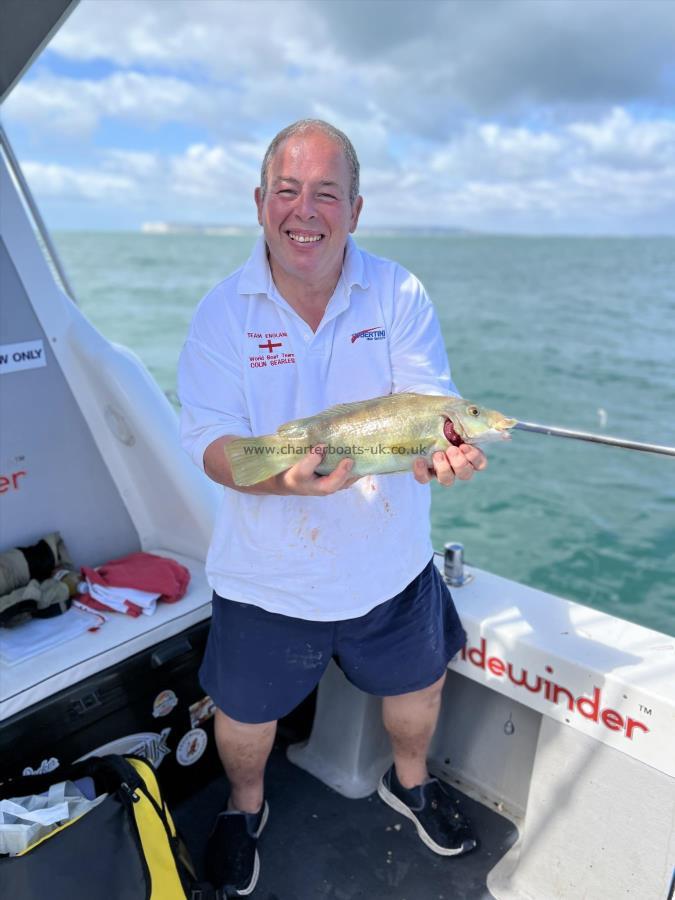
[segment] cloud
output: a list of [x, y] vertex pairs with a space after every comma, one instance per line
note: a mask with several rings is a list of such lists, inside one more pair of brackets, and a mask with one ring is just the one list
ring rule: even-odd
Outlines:
[[[440, 148], [430, 148], [419, 158], [363, 165], [362, 191], [366, 199], [363, 224], [456, 225], [495, 230], [582, 230], [615, 232], [622, 223], [644, 221], [639, 230], [659, 230], [659, 223], [675, 219], [675, 122], [664, 120], [640, 122], [618, 107], [598, 122], [579, 120], [558, 131], [543, 132], [493, 123], [471, 124]], [[175, 154], [105, 150], [100, 155], [98, 167], [82, 168], [30, 162], [25, 171], [38, 196], [71, 198], [126, 208], [142, 218], [254, 224], [252, 190], [257, 182], [263, 145], [230, 141], [226, 144], [195, 143]]]
[[609, 106], [643, 102], [658, 106], [675, 101], [675, 5], [654, 0], [571, 3], [566, 0], [473, 0], [427, 0], [419, 5], [402, 0], [287, 0], [281, 4], [258, 0], [170, 0], [84, 0], [51, 44], [52, 52], [73, 62], [104, 60], [122, 69], [116, 76], [77, 86], [77, 79], [48, 80], [18, 87], [25, 117], [44, 109], [44, 95], [55, 94], [50, 108], [67, 113], [74, 130], [94, 127], [97, 113], [165, 121], [200, 122], [223, 133], [259, 136], [261, 122], [270, 122], [273, 129], [301, 116], [325, 114], [362, 123], [375, 118], [388, 128], [409, 136], [441, 141], [453, 134], [467, 117], [514, 118], [537, 115], [567, 121], [577, 118], [584, 107], [603, 111]]
[[427, 0], [416, 5], [405, 0], [289, 0], [279, 4], [257, 0], [176, 0], [161, 4], [151, 0], [84, 0], [52, 45], [57, 52], [72, 60], [106, 59], [122, 67], [166, 67], [186, 74], [199, 72], [213, 79], [279, 77], [295, 67], [307, 75], [304, 91], [313, 93], [312, 77], [327, 76], [359, 85], [393, 121], [418, 129], [423, 121], [428, 130], [447, 127], [446, 116], [438, 115], [438, 108], [493, 115], [522, 109], [525, 104], [567, 106], [625, 103], [645, 99], [669, 103], [675, 95], [675, 5], [656, 0], [571, 3], [566, 0], [473, 0]]
[[169, 164], [172, 191], [178, 196], [197, 198], [208, 202], [210, 207], [220, 215], [226, 214], [232, 198], [251, 198], [250, 203], [253, 210], [253, 188], [258, 183], [259, 169], [258, 159], [252, 159], [245, 153], [241, 155], [231, 148], [198, 144], [189, 147], [184, 154], [172, 157]]
[[655, 0], [572, 3], [562, 0], [535, 2], [531, 0], [475, 0], [469, 3], [458, 0], [432, 0], [418, 5], [399, 0], [344, 0], [315, 4], [316, 13], [324, 19], [326, 35], [332, 37], [332, 49], [360, 71], [368, 71], [370, 59], [377, 61], [379, 71], [373, 70], [372, 84], [381, 103], [394, 110], [395, 91], [399, 88], [398, 118], [404, 118], [408, 109], [405, 102], [416, 88], [420, 97], [440, 101], [476, 113], [498, 113], [521, 107], [523, 103], [575, 105], [624, 102], [648, 97], [665, 101], [674, 99], [673, 48], [675, 40], [675, 6]]
[[432, 155], [430, 164], [433, 171], [457, 181], [476, 179], [527, 181], [542, 175], [552, 175], [564, 165], [565, 148], [563, 139], [558, 135], [550, 132], [538, 133], [523, 127], [506, 127], [493, 122], [466, 125], [464, 131]]
[[640, 122], [623, 109], [617, 108], [598, 121], [580, 120], [560, 129], [544, 131], [508, 126], [494, 122], [470, 123], [457, 135], [416, 161], [409, 189], [398, 175], [392, 172], [372, 178], [365, 174], [366, 210], [375, 222], [404, 221], [414, 224], [466, 225], [477, 229], [550, 232], [563, 231], [619, 233], [627, 230], [672, 232], [675, 221], [675, 122], [668, 119]]
[[160, 4], [153, 0], [84, 0], [51, 45], [60, 54], [71, 59], [107, 59], [121, 66], [168, 66], [223, 74], [251, 67], [272, 68], [289, 61], [316, 70], [339, 59], [360, 67], [398, 61], [404, 70], [407, 63], [431, 62], [453, 76], [454, 89], [468, 96], [496, 99], [519, 93], [522, 85], [546, 98], [583, 99], [589, 91], [607, 100], [659, 89], [663, 66], [672, 65], [672, 40], [675, 33], [675, 9], [659, 0], [612, 0], [584, 4], [558, 0], [536, 3], [527, 0], [424, 0], [423, 5], [401, 0], [289, 0], [282, 3], [254, 0], [177, 0]]
[[[276, 71], [306, 48], [311, 39], [311, 24], [315, 19], [311, 7], [295, 0], [278, 3], [243, 0], [171, 0], [167, 2], [148, 0], [85, 0], [75, 11], [67, 25], [54, 38], [51, 47], [63, 57], [72, 60], [107, 60], [121, 67], [164, 68], [185, 73], [207, 73], [217, 78], [235, 75], [244, 70]], [[301, 38], [296, 38], [297, 22], [302, 22]]]
[[188, 147], [183, 153], [166, 155], [144, 152], [113, 150], [101, 151], [96, 167], [24, 161], [22, 168], [33, 190], [42, 201], [69, 200], [93, 206], [100, 205], [132, 213], [137, 220], [163, 218], [172, 220], [223, 221], [245, 224], [256, 224], [252, 189], [257, 182], [259, 170], [258, 148], [236, 144], [229, 146], [195, 144]]
[[90, 136], [104, 119], [132, 122], [143, 128], [155, 128], [165, 123], [174, 122], [195, 125], [210, 125], [217, 127], [231, 117], [234, 107], [232, 92], [224, 86], [210, 92], [183, 79], [167, 75], [149, 75], [125, 70], [98, 80], [45, 75], [21, 85], [7, 101], [8, 117], [17, 122], [33, 124], [38, 122], [41, 129], [72, 138]]
[[577, 138], [588, 153], [597, 161], [618, 169], [660, 169], [673, 165], [675, 158], [675, 120], [659, 120], [635, 121], [623, 108], [615, 108], [610, 115], [599, 121], [571, 124], [566, 128], [569, 135]]
[[286, 0], [282, 3], [230, 0], [83, 0], [35, 70], [20, 84], [5, 106], [8, 126], [18, 128], [25, 141], [37, 193], [121, 206], [123, 190], [134, 190], [130, 207], [139, 216], [250, 222], [250, 198], [266, 143], [286, 123], [305, 116], [325, 117], [349, 133], [361, 157], [366, 224], [466, 224], [474, 227], [554, 230], [675, 229], [674, 173], [675, 159], [675, 3], [610, 1], [590, 3], [519, 0], [427, 0], [420, 4], [390, 0]]
[[76, 200], [116, 202], [121, 197], [133, 197], [136, 181], [128, 175], [85, 168], [77, 169], [66, 165], [41, 163], [28, 161], [22, 167], [25, 175], [35, 193], [44, 199], [69, 198]]

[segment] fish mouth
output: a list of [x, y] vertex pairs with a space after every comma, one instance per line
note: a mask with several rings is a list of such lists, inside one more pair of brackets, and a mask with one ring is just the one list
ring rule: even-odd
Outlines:
[[443, 430], [444, 436], [452, 446], [458, 447], [465, 442], [461, 434], [457, 432], [454, 424], [450, 418], [446, 418], [444, 423]]
[[475, 438], [469, 438], [465, 436], [461, 423], [455, 424], [451, 419], [446, 418], [444, 423], [443, 430], [444, 436], [452, 446], [458, 447], [464, 443], [470, 443], [475, 444], [484, 443], [500, 439], [508, 441], [511, 437], [509, 430], [516, 425], [517, 420], [512, 418], [502, 417], [498, 424], [487, 430], [481, 435]]

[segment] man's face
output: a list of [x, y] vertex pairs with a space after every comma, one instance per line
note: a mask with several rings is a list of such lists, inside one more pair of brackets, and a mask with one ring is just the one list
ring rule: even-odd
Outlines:
[[263, 226], [273, 274], [286, 284], [290, 281], [318, 287], [337, 281], [341, 270], [347, 235], [356, 229], [362, 203], [360, 196], [352, 206], [349, 199], [350, 185], [349, 167], [340, 145], [321, 131], [291, 137], [280, 146], [269, 165], [266, 194], [262, 199], [259, 187], [255, 193], [259, 224]]

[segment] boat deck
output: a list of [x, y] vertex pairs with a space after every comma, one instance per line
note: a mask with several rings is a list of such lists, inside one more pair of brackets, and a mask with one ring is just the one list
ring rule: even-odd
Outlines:
[[[517, 838], [517, 828], [508, 820], [462, 794], [462, 805], [481, 841], [478, 850], [457, 859], [438, 857], [420, 842], [412, 823], [389, 808], [374, 794], [360, 801], [345, 798], [287, 760], [283, 740], [276, 743], [267, 768], [266, 787], [271, 817], [260, 839], [261, 874], [252, 900], [490, 900], [493, 896], [486, 887], [486, 875]], [[195, 793], [176, 807], [174, 819], [192, 854], [199, 875], [203, 877], [203, 852], [214, 816], [225, 804], [228, 788], [224, 775]]]

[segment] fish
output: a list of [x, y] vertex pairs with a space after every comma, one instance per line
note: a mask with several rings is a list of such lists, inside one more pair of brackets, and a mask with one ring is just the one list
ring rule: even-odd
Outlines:
[[224, 447], [235, 485], [242, 487], [254, 485], [289, 468], [319, 444], [325, 446], [324, 458], [315, 471], [320, 475], [330, 474], [345, 457], [353, 460], [350, 478], [373, 474], [390, 474], [411, 471], [414, 459], [421, 457], [430, 462], [433, 453], [466, 443], [477, 444], [510, 438], [509, 431], [518, 421], [457, 396], [421, 395], [410, 391], [338, 405], [312, 416], [291, 421], [280, 426], [274, 434], [257, 437], [234, 439]]

